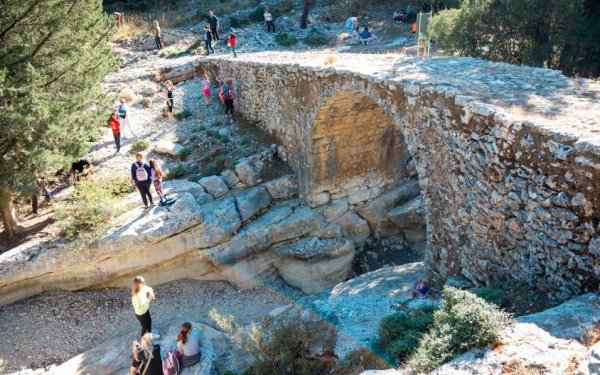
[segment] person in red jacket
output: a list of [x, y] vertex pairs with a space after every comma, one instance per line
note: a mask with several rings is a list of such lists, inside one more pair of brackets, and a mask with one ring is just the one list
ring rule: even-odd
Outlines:
[[228, 40], [228, 45], [230, 46], [233, 53], [234, 57], [238, 57], [237, 56], [235, 48], [237, 41], [236, 35], [233, 33], [231, 33]]
[[120, 143], [121, 138], [120, 129], [120, 123], [118, 118], [118, 114], [116, 112], [112, 112], [110, 117], [108, 121], [108, 125], [111, 129], [113, 134], [114, 139], [117, 150], [116, 152], [119, 153], [120, 151], [121, 144]]

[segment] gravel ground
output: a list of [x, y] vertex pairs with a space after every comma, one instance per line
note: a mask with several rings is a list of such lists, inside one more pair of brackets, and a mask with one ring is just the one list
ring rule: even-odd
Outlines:
[[[0, 308], [0, 374], [7, 374], [23, 368], [39, 368], [61, 363], [104, 342], [139, 330], [140, 326], [134, 315], [128, 289], [101, 289], [76, 292], [59, 291], [46, 293]], [[279, 280], [247, 291], [238, 291], [228, 283], [190, 280], [178, 280], [154, 288], [157, 298], [151, 305], [153, 327], [159, 331], [170, 323], [188, 320], [215, 326], [208, 314], [212, 308], [217, 308], [222, 315], [234, 315], [238, 322], [246, 324], [258, 320], [274, 308], [292, 303], [302, 294]]]

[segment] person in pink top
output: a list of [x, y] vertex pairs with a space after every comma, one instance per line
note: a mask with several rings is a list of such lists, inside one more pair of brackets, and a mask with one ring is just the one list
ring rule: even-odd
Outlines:
[[202, 78], [204, 78], [201, 82], [201, 86], [205, 101], [205, 103], [207, 106], [210, 102], [210, 98], [211, 88], [210, 90], [211, 83], [208, 77], [208, 75], [206, 75]]

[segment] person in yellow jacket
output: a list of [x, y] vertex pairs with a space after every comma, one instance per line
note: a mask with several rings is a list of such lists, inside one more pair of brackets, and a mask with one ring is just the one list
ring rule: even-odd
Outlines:
[[148, 332], [152, 331], [151, 327], [152, 321], [149, 308], [151, 301], [155, 300], [155, 296], [152, 288], [146, 285], [143, 277], [141, 276], [134, 277], [131, 292], [132, 303], [136, 317], [139, 321], [142, 327], [141, 336]]

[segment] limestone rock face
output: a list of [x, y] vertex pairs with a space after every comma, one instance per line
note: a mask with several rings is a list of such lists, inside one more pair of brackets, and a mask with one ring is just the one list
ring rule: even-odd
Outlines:
[[239, 178], [234, 171], [228, 169], [221, 172], [221, 176], [229, 188], [243, 187], [243, 184]]
[[261, 210], [269, 206], [270, 202], [269, 195], [264, 187], [257, 186], [252, 188], [246, 189], [237, 194], [236, 197], [237, 207], [241, 216], [242, 221], [247, 221], [255, 215]]
[[201, 179], [198, 182], [205, 190], [215, 198], [218, 198], [228, 193], [229, 189], [222, 178], [218, 176], [209, 176]]
[[581, 374], [597, 374], [598, 366], [597, 345], [590, 350], [582, 344], [580, 340], [586, 330], [593, 326], [600, 318], [600, 312], [597, 307], [600, 302], [600, 296], [590, 293], [575, 298], [556, 307], [537, 313], [517, 318], [517, 323], [504, 331], [499, 340], [502, 344], [498, 349], [476, 349], [459, 356], [447, 364], [432, 372], [431, 375], [480, 374], [500, 374], [504, 365], [511, 362], [516, 363], [525, 368], [535, 368], [537, 372], [552, 374], [576, 373]]
[[167, 180], [169, 181], [164, 181], [162, 185], [164, 194], [167, 195], [172, 194], [176, 192], [188, 192], [192, 194], [200, 206], [206, 203], [213, 201], [214, 199], [211, 195], [206, 193], [202, 186], [197, 183], [189, 181], [181, 180]]
[[185, 230], [202, 222], [202, 217], [199, 211], [199, 207], [195, 198], [191, 193], [183, 192], [176, 195], [178, 199], [171, 207], [169, 211], [164, 208], [156, 206], [149, 210], [136, 209], [127, 212], [116, 220], [123, 225], [108, 232], [101, 240], [99, 246], [108, 249], [129, 249], [134, 248], [151, 243], [155, 243], [163, 239]]
[[[127, 374], [131, 365], [132, 351], [132, 341], [140, 338], [133, 334], [113, 339], [83, 353], [56, 367], [49, 373], [53, 375], [101, 374]], [[218, 342], [222, 349], [230, 348], [234, 349], [233, 345], [223, 345], [229, 338], [208, 326], [197, 323], [192, 323], [192, 328], [200, 330], [203, 346], [201, 350], [201, 359], [199, 363], [184, 370], [186, 374], [199, 375], [214, 375], [217, 356], [213, 347], [213, 341]], [[160, 338], [155, 340], [155, 344], [159, 344], [161, 348], [161, 355], [164, 360], [168, 350], [176, 349], [176, 337], [180, 327], [179, 323], [167, 327], [161, 334]], [[233, 355], [239, 357], [239, 352]]]
[[328, 316], [335, 314], [345, 324], [340, 328], [343, 335], [352, 339], [350, 340], [339, 339], [335, 353], [341, 357], [354, 349], [356, 342], [367, 346], [376, 335], [379, 322], [383, 316], [390, 314], [393, 310], [392, 306], [411, 299], [410, 293], [415, 282], [422, 280], [426, 269], [422, 261], [399, 266], [383, 268], [360, 276], [356, 278], [337, 285], [330, 290], [313, 298], [306, 297], [321, 315]]
[[241, 220], [236, 207], [235, 198], [229, 196], [222, 199], [205, 205], [200, 208], [199, 212], [203, 220], [202, 225], [194, 229], [192, 236], [194, 247], [200, 249], [207, 248], [216, 244], [232, 235], [241, 225]]
[[394, 235], [399, 233], [398, 227], [389, 219], [388, 214], [391, 209], [419, 195], [420, 189], [418, 180], [408, 180], [399, 186], [385, 193], [368, 203], [357, 209], [357, 213], [368, 222], [371, 229], [374, 233], [384, 236]]
[[160, 141], [155, 144], [155, 145], [153, 149], [154, 152], [171, 155], [172, 156], [180, 156], [184, 148], [182, 145], [168, 141]]
[[404, 232], [406, 237], [409, 242], [419, 242], [427, 240], [426, 239], [425, 208], [423, 198], [420, 194], [406, 203], [389, 211], [388, 216], [393, 223]]
[[263, 185], [267, 190], [272, 199], [276, 200], [283, 199], [289, 199], [297, 196], [298, 192], [298, 187], [297, 182], [294, 175], [286, 175], [276, 179], [263, 183]]
[[277, 247], [273, 250], [275, 255], [279, 256], [276, 266], [284, 280], [291, 285], [301, 289], [306, 294], [317, 293], [342, 281], [346, 278], [355, 252], [353, 242], [348, 239], [322, 239], [315, 237], [307, 237], [294, 243]]

